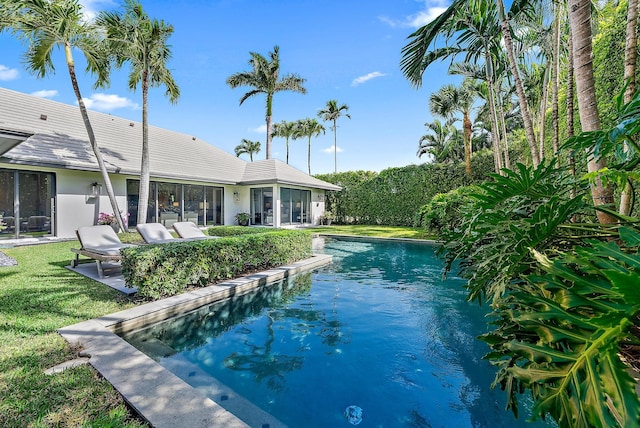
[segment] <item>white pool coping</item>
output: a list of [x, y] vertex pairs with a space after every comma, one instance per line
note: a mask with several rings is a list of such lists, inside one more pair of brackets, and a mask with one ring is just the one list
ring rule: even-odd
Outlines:
[[209, 398], [203, 390], [194, 388], [122, 339], [118, 334], [136, 329], [235, 295], [242, 294], [254, 288], [323, 266], [331, 262], [333, 256], [315, 253], [311, 258], [301, 261], [157, 301], [62, 328], [57, 331], [69, 344], [83, 347], [81, 355], [90, 357], [89, 362], [122, 396], [129, 405], [153, 426], [157, 428], [182, 426], [191, 428], [208, 427], [246, 427], [253, 426], [274, 428], [284, 426], [282, 423], [221, 384], [215, 384], [215, 392], [224, 394], [225, 407], [237, 409], [241, 412], [243, 420]]

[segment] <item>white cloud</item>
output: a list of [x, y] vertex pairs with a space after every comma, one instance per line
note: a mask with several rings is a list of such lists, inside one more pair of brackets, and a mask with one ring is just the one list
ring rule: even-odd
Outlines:
[[266, 134], [266, 130], [267, 130], [266, 124], [264, 124], [252, 129], [249, 129], [249, 131], [255, 133]]
[[90, 98], [82, 98], [87, 108], [99, 111], [104, 111], [108, 112], [117, 109], [122, 108], [139, 109], [138, 104], [124, 97], [121, 97], [117, 95], [112, 95], [100, 93], [95, 93], [90, 96]]
[[418, 28], [427, 24], [432, 21], [445, 11], [450, 4], [449, 0], [421, 0], [418, 2], [423, 3], [423, 9], [402, 19], [395, 19], [384, 16], [379, 17], [380, 21], [385, 23], [392, 27], [405, 27]]
[[[328, 153], [330, 154], [334, 153], [334, 147], [332, 144], [331, 146], [322, 150], [324, 153]], [[339, 153], [343, 152], [343, 149], [338, 146], [336, 151]]]
[[363, 83], [375, 78], [380, 77], [386, 76], [386, 74], [376, 71], [375, 71], [359, 77], [353, 80], [351, 86], [356, 86]]
[[6, 81], [13, 80], [17, 78], [19, 74], [18, 70], [14, 68], [9, 68], [3, 65], [0, 65], [0, 81]]
[[39, 90], [41, 91], [36, 91], [31, 93], [31, 95], [42, 98], [52, 98], [58, 95], [58, 91], [56, 90]]
[[108, 8], [118, 6], [115, 2], [111, 0], [80, 0], [80, 3], [83, 5], [84, 9], [83, 13], [86, 20], [90, 21], [94, 19], [99, 11], [103, 10]]

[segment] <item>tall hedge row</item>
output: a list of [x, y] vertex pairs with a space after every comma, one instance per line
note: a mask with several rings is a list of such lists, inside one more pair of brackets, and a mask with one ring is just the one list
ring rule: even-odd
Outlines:
[[379, 173], [362, 171], [347, 172], [332, 174], [315, 175], [319, 179], [342, 186], [342, 190], [338, 192], [330, 192], [327, 197], [327, 208], [335, 214], [337, 223], [348, 224], [375, 224], [405, 226], [418, 226], [420, 208], [431, 200], [434, 195], [447, 192], [458, 187], [484, 181], [490, 173], [494, 172], [493, 159], [490, 154], [479, 154], [473, 157], [472, 178], [467, 178], [463, 164], [450, 165], [440, 164], [425, 164], [385, 169]]
[[182, 293], [188, 286], [203, 286], [256, 270], [267, 269], [283, 265], [309, 257], [312, 252], [311, 235], [308, 231], [294, 230], [274, 230], [269, 232], [191, 241], [183, 241], [158, 245], [143, 245], [133, 248], [122, 249], [122, 271], [127, 285], [138, 288], [137, 295], [155, 299]]

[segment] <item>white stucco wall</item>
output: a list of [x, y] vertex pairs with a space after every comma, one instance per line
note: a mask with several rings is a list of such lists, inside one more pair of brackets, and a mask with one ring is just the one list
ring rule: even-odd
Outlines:
[[[101, 211], [111, 215], [113, 212], [101, 174], [87, 172], [67, 170], [58, 170], [56, 174], [57, 193], [56, 198], [56, 236], [64, 238], [75, 237], [75, 230], [81, 226], [94, 225]], [[112, 175], [111, 180], [118, 205], [121, 211], [126, 212], [127, 208], [126, 195], [126, 176]], [[95, 197], [91, 193], [93, 182], [100, 183], [101, 193]]]

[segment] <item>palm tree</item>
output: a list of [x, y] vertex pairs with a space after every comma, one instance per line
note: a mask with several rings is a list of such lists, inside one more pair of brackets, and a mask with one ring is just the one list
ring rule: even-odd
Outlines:
[[439, 119], [434, 119], [434, 121], [425, 123], [429, 133], [422, 136], [419, 141], [419, 146], [416, 154], [420, 159], [423, 154], [432, 154], [435, 163], [449, 162], [462, 159], [462, 157], [458, 157], [459, 151], [457, 146], [461, 142], [459, 138], [459, 132], [452, 124], [456, 120], [452, 118], [442, 123]]
[[109, 49], [113, 56], [118, 69], [127, 62], [130, 64], [129, 89], [136, 90], [139, 83], [142, 88], [142, 142], [141, 165], [137, 223], [142, 224], [146, 222], [150, 182], [150, 174], [148, 132], [148, 93], [150, 87], [158, 87], [163, 85], [167, 88], [165, 94], [171, 103], [177, 103], [180, 92], [167, 65], [167, 61], [171, 58], [171, 52], [167, 44], [167, 40], [173, 32], [173, 27], [155, 19], [151, 19], [142, 9], [142, 5], [135, 0], [126, 0], [124, 13], [114, 12], [101, 12], [97, 20], [98, 25], [104, 29]]
[[294, 135], [294, 139], [305, 137], [309, 138], [308, 139], [308, 174], [311, 175], [310, 161], [311, 143], [311, 138], [314, 136], [318, 136], [325, 133], [325, 127], [321, 124], [315, 119], [307, 118], [296, 121], [296, 130]]
[[240, 100], [240, 106], [247, 99], [260, 94], [266, 94], [266, 159], [271, 159], [272, 123], [272, 113], [273, 97], [275, 93], [283, 91], [293, 91], [305, 94], [306, 90], [302, 85], [306, 80], [294, 74], [287, 75], [279, 79], [280, 66], [279, 51], [279, 47], [275, 46], [273, 52], [269, 53], [269, 60], [256, 52], [250, 52], [251, 57], [249, 64], [253, 70], [232, 74], [226, 81], [231, 88], [236, 88], [240, 86], [248, 86], [254, 88], [243, 95]]
[[99, 34], [95, 26], [83, 20], [83, 9], [78, 0], [47, 1], [43, 0], [25, 0], [20, 3], [20, 11], [15, 15], [12, 27], [19, 37], [28, 41], [29, 47], [25, 55], [28, 70], [41, 78], [54, 71], [52, 55], [56, 47], [61, 47], [65, 54], [67, 68], [90, 144], [97, 161], [114, 214], [121, 230], [127, 231], [126, 223], [124, 222], [115, 197], [112, 184], [101, 153], [78, 85], [72, 51], [76, 49], [84, 54], [87, 64], [87, 71], [97, 75], [98, 82], [108, 81], [108, 63]]
[[349, 108], [346, 104], [342, 104], [338, 106], [337, 100], [329, 100], [326, 105], [325, 109], [319, 111], [318, 116], [324, 121], [332, 121], [333, 123], [332, 128], [334, 132], [334, 173], [337, 173], [337, 119], [344, 116], [350, 119], [351, 117], [347, 112]]
[[288, 165], [289, 157], [289, 141], [291, 137], [295, 134], [295, 129], [296, 123], [282, 120], [280, 123], [275, 123], [273, 126], [272, 137], [281, 137], [286, 139], [286, 162]]
[[463, 132], [465, 168], [467, 176], [471, 177], [471, 161], [472, 149], [471, 145], [472, 125], [470, 117], [471, 109], [475, 101], [477, 93], [472, 81], [467, 78], [460, 87], [450, 84], [444, 86], [430, 96], [429, 102], [431, 113], [446, 118], [453, 118], [456, 113], [462, 113], [463, 117]]
[[[416, 87], [421, 86], [422, 76], [428, 66], [439, 60], [450, 58], [463, 54], [465, 63], [479, 64], [483, 62], [482, 67], [488, 87], [488, 100], [492, 125], [491, 128], [496, 172], [500, 171], [502, 164], [500, 153], [500, 145], [498, 117], [496, 111], [496, 96], [495, 85], [497, 81], [496, 64], [497, 60], [502, 54], [502, 48], [500, 44], [500, 32], [495, 3], [482, 0], [454, 0], [450, 6], [436, 19], [417, 30], [409, 36], [410, 41], [402, 50], [401, 69], [406, 78]], [[445, 47], [435, 47], [435, 43], [444, 38]]]
[[518, 65], [514, 54], [513, 41], [511, 37], [511, 30], [509, 20], [505, 12], [503, 0], [495, 0], [497, 6], [498, 14], [502, 31], [504, 44], [506, 49], [512, 76], [516, 89], [522, 117], [524, 124], [525, 132], [532, 156], [532, 161], [535, 168], [540, 164], [540, 157], [536, 149], [536, 140], [531, 116], [526, 99]]
[[[579, 116], [583, 131], [595, 131], [601, 128], [600, 118], [596, 101], [595, 85], [593, 72], [592, 53], [591, 0], [569, 0], [569, 18], [573, 41], [573, 55]], [[614, 204], [613, 187], [604, 185], [598, 178], [591, 186], [592, 198], [595, 206]], [[597, 158], [591, 155], [588, 162], [588, 172], [596, 172], [602, 170], [607, 166], [605, 157]], [[607, 224], [616, 222], [616, 218], [607, 213], [597, 210], [596, 212], [600, 223]]]
[[256, 141], [252, 141], [247, 139], [242, 139], [241, 144], [235, 147], [235, 153], [238, 158], [243, 154], [249, 154], [251, 163], [253, 161], [253, 154], [255, 153], [257, 154], [261, 149], [261, 143]]

